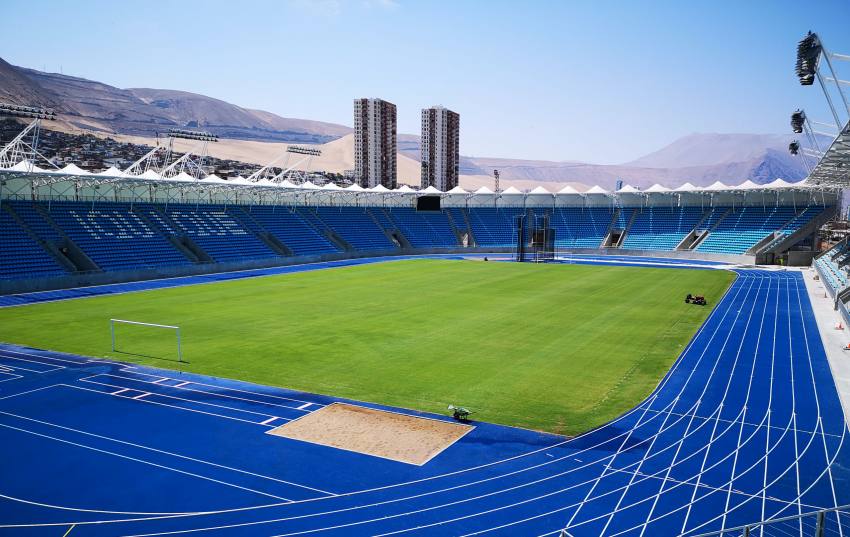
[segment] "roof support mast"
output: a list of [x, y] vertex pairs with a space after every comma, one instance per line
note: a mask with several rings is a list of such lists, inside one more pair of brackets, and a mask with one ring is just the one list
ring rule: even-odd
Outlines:
[[36, 160], [40, 159], [48, 163], [55, 168], [59, 168], [55, 164], [38, 152], [37, 148], [42, 120], [56, 120], [55, 112], [42, 108], [0, 103], [0, 117], [13, 117], [33, 120], [14, 138], [10, 142], [0, 149], [0, 168], [9, 168], [21, 162], [27, 162], [31, 172]]

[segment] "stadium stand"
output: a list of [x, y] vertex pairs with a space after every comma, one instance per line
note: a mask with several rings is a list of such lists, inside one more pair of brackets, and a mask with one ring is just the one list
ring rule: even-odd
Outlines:
[[392, 220], [413, 247], [457, 247], [457, 241], [453, 230], [446, 214], [442, 211], [426, 212], [404, 207], [386, 209]]
[[502, 208], [481, 207], [468, 210], [470, 225], [477, 244], [481, 246], [500, 247], [510, 247], [515, 246], [517, 240], [514, 236], [515, 222], [516, 217], [524, 213], [524, 209], [520, 208], [506, 207]]
[[80, 247], [102, 270], [116, 270], [187, 264], [188, 260], [171, 244], [137, 214], [132, 211], [129, 204], [119, 203], [99, 203], [95, 205], [90, 203], [54, 202], [51, 206], [49, 212], [51, 218], [79, 248]]
[[[153, 215], [152, 219], [162, 223], [162, 230], [172, 233], [185, 233], [215, 261], [231, 261], [247, 259], [259, 259], [277, 257], [276, 253], [271, 250], [239, 222], [226, 212], [222, 206], [214, 205], [200, 205], [170, 204], [162, 207], [167, 220], [160, 215]], [[143, 210], [147, 216], [159, 212], [153, 206], [147, 206]]]
[[262, 229], [272, 234], [296, 255], [312, 255], [338, 252], [340, 250], [311, 225], [306, 222], [299, 212], [286, 207], [261, 205], [250, 207], [244, 209]]
[[56, 276], [63, 275], [67, 273], [44, 249], [14, 218], [9, 212], [0, 208], [0, 276], [4, 279], [17, 279]]
[[559, 207], [553, 211], [551, 222], [556, 231], [556, 246], [568, 248], [598, 248], [606, 236], [613, 217], [611, 208], [604, 207], [600, 208], [576, 207]]
[[710, 233], [697, 247], [697, 251], [716, 253], [744, 253], [775, 230], [783, 228], [785, 224], [797, 215], [793, 207], [773, 207], [769, 208], [753, 207], [742, 207], [729, 211]]
[[623, 248], [630, 249], [663, 250], [672, 250], [694, 229], [704, 214], [702, 209], [698, 207], [649, 207], [638, 211], [626, 236], [623, 243]]
[[325, 225], [331, 228], [355, 249], [367, 251], [389, 250], [397, 247], [386, 235], [364, 208], [344, 206], [336, 207], [327, 207], [321, 206], [313, 209], [307, 209], [307, 211], [313, 211]]
[[[434, 212], [417, 211], [411, 207], [298, 206], [137, 203], [116, 202], [32, 201], [4, 201], [2, 237], [3, 256], [0, 279], [39, 278], [65, 274], [76, 261], [70, 262], [52, 248], [67, 245], [89, 259], [89, 269], [110, 272], [143, 268], [190, 265], [194, 262], [216, 262], [277, 259], [284, 255], [307, 256], [343, 253], [343, 245], [355, 251], [386, 251], [400, 248], [390, 237], [416, 248], [457, 248], [459, 235], [470, 231], [476, 246], [487, 248], [514, 248], [516, 218], [524, 214], [533, 219], [548, 215], [555, 230], [557, 248], [599, 248], [611, 230], [626, 231], [621, 247], [636, 250], [674, 250], [690, 232], [704, 232], [705, 240], [695, 242], [697, 252], [742, 254], [758, 243], [760, 250], [780, 242], [818, 217], [827, 208], [818, 204], [806, 207], [776, 206], [715, 207], [707, 210], [699, 206], [624, 208], [578, 206], [549, 208], [493, 207], [450, 207]], [[847, 273], [829, 258], [819, 261], [832, 284], [842, 288], [847, 282]]]

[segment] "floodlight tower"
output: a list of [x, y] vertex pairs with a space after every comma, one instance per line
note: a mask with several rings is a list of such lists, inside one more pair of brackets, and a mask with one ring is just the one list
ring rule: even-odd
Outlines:
[[[832, 60], [850, 61], [850, 56], [834, 53], [827, 51], [818, 35], [810, 31], [798, 44], [795, 70], [801, 85], [806, 86], [813, 85], [815, 79], [818, 80], [839, 131], [843, 128], [843, 124], [832, 97], [827, 88], [826, 82], [833, 82], [846, 112], [850, 116], [850, 103], [841, 85], [850, 85], [850, 81], [840, 80], [833, 67]], [[822, 58], [825, 62], [830, 76], [824, 76], [821, 62]]]
[[494, 179], [494, 188], [496, 193], [500, 192], [500, 173], [498, 169], [494, 169], [493, 171]]
[[[204, 162], [208, 154], [208, 142], [218, 142], [218, 137], [211, 133], [203, 131], [195, 131], [179, 129], [170, 129], [167, 134], [169, 139], [165, 161], [166, 165], [160, 173], [162, 177], [172, 177], [184, 172], [197, 180], [207, 173], [203, 169]], [[168, 164], [172, 155], [174, 139], [198, 140], [200, 143], [170, 164]]]
[[37, 148], [42, 120], [56, 120], [55, 112], [42, 108], [0, 103], [0, 117], [10, 117], [28, 119], [33, 119], [22, 131], [5, 146], [0, 149], [0, 168], [11, 168], [17, 163], [27, 161], [31, 170], [36, 159], [40, 158], [51, 165], [56, 167], [51, 161], [38, 152]]
[[[301, 146], [288, 146], [286, 151], [287, 157], [286, 164], [292, 154], [302, 157], [291, 165], [282, 170], [281, 172], [271, 179], [274, 183], [290, 178], [292, 183], [298, 184], [306, 182], [307, 178], [313, 158], [322, 155], [321, 149]], [[303, 163], [305, 163], [303, 170], [295, 170]]]

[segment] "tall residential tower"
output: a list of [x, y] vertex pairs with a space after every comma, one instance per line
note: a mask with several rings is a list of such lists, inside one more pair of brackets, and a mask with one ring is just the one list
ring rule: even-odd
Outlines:
[[396, 188], [397, 180], [397, 134], [396, 105], [377, 98], [354, 99], [354, 145], [355, 179], [364, 189], [380, 185], [390, 189]]
[[458, 185], [459, 155], [459, 114], [440, 106], [435, 106], [422, 110], [421, 121], [421, 185], [422, 189], [432, 186], [442, 191], [450, 190]]

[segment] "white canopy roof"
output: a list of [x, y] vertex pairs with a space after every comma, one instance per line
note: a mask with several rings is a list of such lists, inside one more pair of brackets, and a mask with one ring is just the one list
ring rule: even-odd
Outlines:
[[487, 187], [486, 186], [482, 186], [473, 193], [478, 194], [494, 194], [494, 192]]
[[334, 191], [338, 190], [342, 190], [342, 188], [335, 184], [331, 182], [329, 182], [322, 186], [323, 191], [324, 190], [330, 190]]
[[111, 177], [118, 177], [123, 175], [123, 172], [116, 167], [112, 166], [106, 170], [105, 170], [94, 175], [100, 176]]
[[689, 192], [698, 188], [689, 183], [684, 183], [686, 184], [680, 185], [674, 189], [674, 192]]
[[580, 193], [575, 188], [569, 185], [565, 185], [560, 191], [557, 192], [560, 194], [575, 194]]
[[513, 195], [522, 194], [522, 192], [516, 188], [512, 186], [511, 186], [501, 192], [504, 195]]
[[58, 171], [59, 173], [71, 175], [92, 175], [91, 172], [82, 169], [72, 163], [65, 166], [65, 167]]
[[766, 186], [770, 188], [785, 188], [793, 186], [796, 186], [791, 183], [787, 182], [782, 179], [777, 178], [777, 179], [767, 184]]
[[434, 185], [429, 185], [428, 187], [421, 191], [422, 193], [429, 194], [440, 194], [443, 192], [438, 189], [433, 186]]
[[291, 182], [287, 179], [285, 179], [279, 183], [279, 187], [280, 186], [284, 188], [300, 188], [300, 186], [295, 184]]
[[748, 189], [758, 188], [761, 186], [757, 184], [750, 180], [747, 180], [742, 183], [734, 187], [736, 189], [741, 189], [739, 190]]
[[668, 192], [672, 190], [657, 183], [650, 187], [644, 192]]
[[597, 185], [595, 185], [586, 192], [588, 194], [605, 194], [609, 192]]
[[546, 194], [551, 195], [551, 191], [550, 193], [545, 187], [541, 186], [537, 186], [528, 193], [531, 194]]
[[640, 191], [636, 188], [630, 185], [626, 184], [618, 190], [617, 191], [617, 192], [622, 193], [635, 193]]
[[391, 190], [380, 184], [377, 185], [368, 189], [367, 190], [371, 192], [388, 192]]
[[227, 181], [218, 176], [214, 174], [211, 174], [203, 179], [203, 181], [207, 182], [222, 183], [227, 183]]
[[410, 193], [415, 192], [409, 185], [405, 184], [403, 184], [403, 185], [395, 190], [396, 192], [403, 193]]
[[152, 170], [148, 170], [138, 176], [139, 178], [153, 180], [159, 180], [163, 178], [157, 173]]
[[345, 188], [344, 189], [344, 190], [351, 191], [364, 191], [365, 189], [358, 184], [357, 183], [353, 183], [353, 184]]
[[720, 181], [716, 181], [716, 182], [707, 187], [706, 187], [702, 190], [710, 190], [714, 191], [719, 190], [729, 190], [730, 188], [729, 186], [725, 184]]
[[312, 190], [317, 190], [321, 187], [319, 187], [310, 181], [306, 181], [300, 185], [300, 188]]
[[10, 168], [9, 169], [13, 171], [27, 172], [40, 173], [45, 173], [48, 171], [37, 166], [29, 161], [25, 160], [20, 162], [19, 162]]
[[450, 194], [468, 194], [468, 192], [458, 185], [453, 188], [446, 193]]
[[249, 185], [254, 184], [245, 178], [241, 176], [239, 176], [235, 178], [228, 181], [230, 184]]
[[196, 179], [186, 173], [181, 171], [179, 174], [173, 177], [168, 178], [168, 180], [175, 181], [189, 181], [194, 182]]

